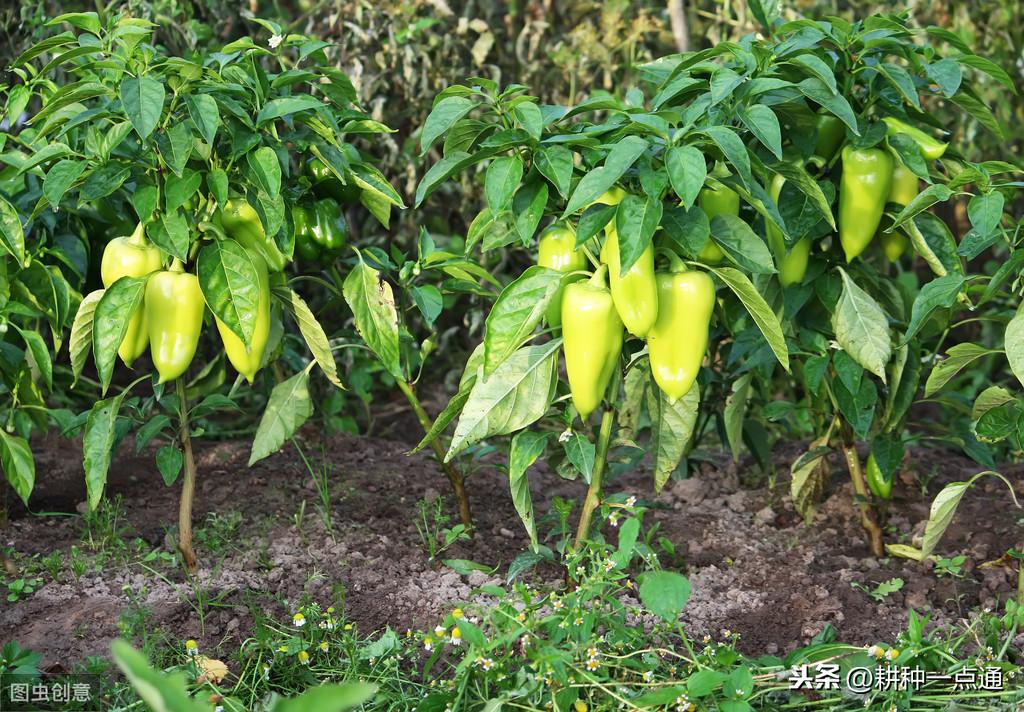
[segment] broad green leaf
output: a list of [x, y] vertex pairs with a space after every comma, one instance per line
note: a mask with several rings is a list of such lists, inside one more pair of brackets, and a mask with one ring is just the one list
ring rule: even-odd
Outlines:
[[43, 182], [43, 194], [51, 206], [56, 209], [67, 190], [75, 183], [86, 169], [87, 163], [83, 160], [63, 159], [51, 167], [47, 172]]
[[884, 383], [886, 379], [885, 367], [893, 353], [887, 317], [875, 300], [855, 283], [843, 269], [839, 268], [843, 286], [843, 290], [832, 318], [836, 339], [842, 349], [864, 368], [879, 377]]
[[195, 194], [202, 182], [202, 173], [186, 168], [180, 177], [172, 175], [168, 177], [165, 183], [165, 192], [164, 196], [166, 213], [173, 213]]
[[694, 205], [707, 177], [707, 169], [705, 157], [699, 150], [691, 146], [675, 146], [668, 149], [665, 156], [665, 166], [673, 189], [684, 205], [688, 209]]
[[[333, 712], [346, 712], [347, 710], [360, 708], [374, 698], [378, 689], [376, 685], [364, 682], [349, 682], [342, 684], [322, 684], [311, 688], [296, 697], [279, 700], [269, 712], [306, 712], [310, 710], [329, 710]], [[381, 657], [370, 655], [371, 658]]]
[[0, 195], [0, 241], [7, 252], [16, 259], [18, 265], [25, 264], [25, 244], [23, 228], [18, 212], [14, 206]]
[[508, 472], [513, 503], [530, 538], [531, 548], [536, 552], [539, 547], [536, 523], [527, 474], [529, 467], [544, 453], [550, 433], [524, 430], [514, 436], [510, 445]]
[[330, 342], [322, 326], [306, 303], [293, 289], [273, 288], [273, 294], [284, 306], [289, 312], [299, 327], [300, 331], [318, 366], [332, 384], [339, 388], [343, 387], [338, 372], [336, 363], [330, 346]]
[[951, 307], [967, 282], [963, 276], [955, 274], [951, 274], [944, 277], [938, 277], [927, 284], [920, 290], [913, 304], [911, 317], [903, 342], [909, 342], [925, 324], [930, 315], [937, 309]]
[[549, 303], [561, 286], [562, 274], [558, 271], [535, 265], [528, 268], [502, 291], [487, 317], [484, 341], [484, 377], [489, 377], [501, 363], [515, 352], [528, 339], [542, 319]]
[[535, 155], [535, 165], [539, 172], [549, 180], [563, 198], [568, 198], [573, 170], [573, 152], [564, 146], [553, 145], [541, 148]]
[[721, 248], [728, 258], [740, 267], [754, 274], [770, 274], [776, 272], [771, 253], [763, 239], [753, 231], [745, 221], [734, 215], [716, 215], [710, 222], [710, 231], [715, 243]]
[[763, 104], [755, 104], [748, 107], [740, 107], [736, 112], [743, 123], [765, 147], [769, 149], [778, 159], [782, 160], [782, 142], [781, 129], [778, 118], [770, 108]]
[[188, 124], [183, 121], [174, 124], [165, 132], [161, 131], [156, 136], [157, 147], [163, 160], [175, 175], [182, 175], [184, 168], [190, 157], [193, 147], [193, 136]]
[[724, 126], [712, 126], [701, 131], [706, 135], [718, 146], [727, 161], [737, 173], [742, 184], [749, 189], [753, 188], [754, 182], [751, 171], [750, 157], [742, 140], [733, 129]]
[[119, 93], [124, 110], [141, 140], [147, 139], [156, 127], [162, 114], [165, 91], [162, 82], [148, 76], [128, 77], [123, 80], [119, 88]]
[[204, 298], [212, 313], [248, 346], [251, 341], [258, 316], [260, 294], [259, 273], [248, 252], [237, 242], [231, 239], [212, 241], [201, 250], [197, 259], [197, 275]]
[[648, 389], [648, 410], [651, 420], [651, 443], [655, 451], [655, 464], [654, 479], [655, 491], [660, 491], [676, 469], [688, 449], [696, 422], [700, 403], [699, 384], [695, 383], [690, 390], [673, 404], [669, 403], [668, 399], [659, 388]]
[[126, 334], [130, 320], [142, 303], [147, 278], [122, 277], [104, 291], [95, 308], [93, 320], [93, 346], [94, 358], [102, 390], [105, 393], [110, 383], [119, 348]]
[[989, 474], [999, 478], [1006, 484], [1010, 491], [1010, 496], [1018, 507], [1012, 484], [999, 473], [991, 471], [985, 471], [976, 474], [967, 481], [955, 482], [945, 486], [934, 499], [930, 508], [929, 515], [922, 541], [921, 552], [922, 560], [928, 558], [934, 552], [939, 541], [951, 523], [962, 498], [978, 479]]
[[751, 391], [752, 372], [748, 372], [736, 379], [733, 384], [723, 412], [723, 417], [727, 440], [734, 462], [739, 462], [740, 452], [742, 441], [743, 426], [747, 410], [747, 405]]
[[29, 498], [34, 488], [35, 478], [35, 463], [29, 444], [24, 438], [7, 432], [6, 429], [0, 428], [0, 460], [7, 480], [27, 508]]
[[448, 96], [441, 100], [433, 107], [424, 124], [420, 137], [421, 149], [421, 155], [425, 154], [434, 142], [457, 122], [477, 106], [476, 102], [466, 97], [460, 96]]
[[309, 381], [309, 366], [308, 368], [277, 384], [272, 391], [254, 437], [250, 457], [248, 462], [249, 466], [278, 451], [295, 433], [313, 413], [313, 406], [308, 389]]
[[318, 99], [307, 94], [272, 99], [265, 104], [257, 115], [256, 122], [258, 126], [267, 122], [296, 113], [311, 110], [320, 110], [325, 108], [323, 102]]
[[344, 281], [343, 288], [344, 297], [354, 315], [357, 331], [388, 372], [396, 378], [403, 378], [400, 360], [399, 343], [398, 317], [391, 285], [380, 277], [379, 272], [366, 264], [359, 254], [359, 260]]
[[523, 161], [518, 155], [496, 157], [488, 167], [485, 177], [485, 195], [488, 207], [496, 214], [508, 206], [519, 185], [523, 175]]
[[1021, 383], [1024, 384], [1024, 307], [1018, 309], [1014, 316], [1006, 326], [1004, 340], [1006, 354], [1011, 370]]
[[220, 124], [220, 115], [216, 100], [208, 94], [193, 94], [185, 98], [189, 114], [204, 140], [212, 147]]
[[164, 212], [159, 218], [146, 226], [147, 237], [156, 245], [166, 253], [184, 262], [187, 261], [190, 244], [190, 231], [187, 219], [181, 210], [175, 209], [174, 211]]
[[649, 571], [639, 576], [639, 597], [645, 608], [670, 626], [674, 626], [690, 596], [691, 588], [689, 581], [683, 575], [673, 571]]
[[860, 136], [856, 115], [846, 98], [841, 94], [835, 94], [827, 83], [816, 77], [810, 77], [798, 83], [798, 89], [807, 97], [822, 106], [841, 120], [855, 135]]
[[94, 314], [97, 306], [105, 291], [101, 289], [91, 292], [82, 299], [72, 325], [69, 340], [69, 353], [73, 376], [72, 389], [75, 386], [86, 364], [88, 356], [92, 347]]
[[143, 654], [133, 649], [126, 641], [119, 639], [112, 643], [112, 655], [115, 661], [148, 709], [154, 712], [203, 712], [207, 707], [191, 697], [188, 692], [185, 673], [179, 672], [168, 674], [158, 672], [151, 667]]
[[741, 272], [729, 267], [709, 267], [708, 269], [721, 279], [738, 297], [756, 324], [784, 370], [789, 371], [789, 359], [787, 347], [780, 322], [770, 307], [747, 277]]
[[15, 324], [14, 326], [24, 341], [31, 359], [42, 378], [48, 390], [52, 390], [53, 372], [53, 365], [49, 349], [42, 336], [37, 332], [30, 329], [23, 329]]
[[116, 423], [121, 405], [131, 388], [143, 378], [140, 378], [125, 388], [116, 396], [96, 402], [91, 409], [87, 418], [83, 438], [83, 459], [86, 481], [88, 507], [90, 511], [95, 511], [102, 499], [116, 437]]
[[91, 173], [82, 185], [79, 195], [79, 200], [83, 202], [94, 202], [108, 196], [120, 188], [131, 175], [130, 169], [122, 164], [110, 162]]
[[276, 199], [281, 189], [281, 179], [282, 175], [281, 166], [276, 153], [273, 149], [267, 146], [263, 146], [255, 151], [247, 154], [247, 162], [260, 188], [272, 199]]
[[613, 186], [648, 148], [648, 141], [638, 136], [627, 136], [617, 143], [609, 153], [603, 165], [592, 170], [581, 179], [574, 190], [563, 213], [563, 218], [588, 206]]
[[650, 247], [654, 234], [662, 220], [663, 206], [661, 201], [652, 197], [629, 194], [620, 203], [616, 212], [616, 228], [618, 239], [620, 264], [619, 268], [622, 275], [628, 272], [646, 250]]
[[945, 184], [935, 184], [929, 186], [916, 197], [897, 215], [889, 231], [897, 229], [916, 215], [937, 203], [946, 201], [953, 196], [953, 192]]
[[183, 454], [180, 448], [176, 445], [164, 445], [159, 448], [155, 455], [155, 459], [158, 471], [160, 472], [165, 485], [169, 487], [173, 485], [177, 480], [183, 465]]
[[558, 355], [562, 339], [554, 339], [546, 344], [523, 347], [509, 357], [486, 379], [478, 377], [463, 409], [445, 460], [449, 461], [465, 448], [482, 439], [495, 435], [508, 434], [532, 424], [546, 413], [552, 400], [557, 379]]

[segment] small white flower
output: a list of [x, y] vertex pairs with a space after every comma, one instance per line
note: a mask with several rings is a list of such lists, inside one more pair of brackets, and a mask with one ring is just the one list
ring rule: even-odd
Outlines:
[[649, 683], [653, 681], [654, 677], [654, 673], [651, 669], [643, 673], [643, 677], [644, 681]]
[[446, 628], [443, 626], [437, 625], [434, 630], [435, 635], [439, 637], [444, 637], [446, 634]]
[[637, 498], [634, 496], [629, 496], [625, 502], [625, 506], [628, 507], [633, 507], [635, 506], [637, 502]]
[[610, 559], [605, 562], [604, 567], [606, 571], [612, 571], [616, 566], [615, 562]]
[[271, 49], [275, 49], [281, 44], [284, 39], [282, 35], [276, 34], [269, 37], [268, 43]]
[[293, 619], [293, 626], [301, 628], [306, 624], [306, 619], [304, 615], [300, 612], [294, 614]]

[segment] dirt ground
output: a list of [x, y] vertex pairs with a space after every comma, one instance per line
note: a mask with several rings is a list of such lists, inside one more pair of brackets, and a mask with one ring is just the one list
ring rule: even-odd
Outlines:
[[[249, 634], [256, 609], [283, 617], [305, 594], [322, 603], [339, 602], [361, 630], [429, 628], [457, 602], [471, 600], [473, 587], [502, 581], [509, 563], [528, 545], [500, 470], [479, 462], [468, 483], [480, 533], [474, 542], [460, 543], [443, 555], [499, 567], [493, 577], [477, 572], [465, 578], [439, 563], [430, 563], [413, 521], [417, 500], [446, 494], [448, 488], [435, 463], [426, 454], [405, 455], [411, 445], [393, 433], [414, 431], [398, 423], [389, 439], [338, 436], [322, 442], [330, 474], [334, 535], [327, 532], [314, 508], [318, 498], [310, 477], [293, 447], [247, 469], [247, 443], [198, 444], [200, 476], [194, 521], [201, 527], [211, 512], [242, 515], [221, 552], [200, 549], [199, 589], [213, 602], [203, 629], [189, 602], [192, 594], [180, 571], [168, 569], [165, 581], [138, 565], [110, 565], [105, 570], [48, 582], [26, 599], [0, 605], [0, 642], [14, 640], [64, 664], [107, 653], [122, 614], [141, 603], [153, 613], [150, 622], [174, 640], [197, 638], [204, 650], [230, 651]], [[796, 515], [788, 496], [788, 464], [801, 450], [796, 443], [777, 455], [780, 475], [774, 489], [749, 483], [755, 474], [725, 461], [717, 468], [705, 464], [693, 479], [670, 483], [662, 494], [651, 499], [650, 472], [643, 467], [611, 482], [607, 490], [630, 492], [654, 507], [645, 519], [678, 547], [676, 560], [668, 563], [689, 575], [694, 592], [682, 616], [691, 634], [719, 636], [725, 630], [741, 633], [740, 648], [750, 654], [779, 654], [800, 646], [831, 623], [843, 641], [862, 645], [889, 640], [905, 625], [908, 607], [930, 614], [937, 623], [951, 623], [977, 606], [995, 607], [1015, 586], [1016, 574], [1003, 567], [978, 568], [1021, 541], [1021, 511], [1011, 506], [1004, 485], [992, 478], [966, 497], [938, 552], [944, 556], [967, 555], [962, 577], [938, 577], [917, 563], [896, 559], [875, 560], [867, 554], [845, 472], [836, 460], [832, 487], [809, 528]], [[126, 538], [141, 537], [151, 546], [168, 548], [165, 527], [176, 521], [179, 487], [165, 488], [151, 459], [125, 448], [111, 472], [108, 494], [124, 496]], [[922, 532], [930, 500], [942, 485], [978, 471], [973, 464], [949, 452], [915, 451], [896, 493], [886, 524], [888, 541], [908, 543]], [[56, 440], [36, 444], [38, 482], [32, 505], [35, 512], [75, 512], [86, 495], [77, 444]], [[25, 554], [65, 553], [82, 541], [81, 517], [31, 516], [16, 511], [9, 528], [0, 532], [0, 543]], [[531, 474], [531, 488], [541, 517], [553, 495], [582, 499], [584, 484], [564, 481], [539, 465]], [[904, 580], [903, 588], [878, 602], [850, 584], [873, 585], [896, 577]], [[321, 462], [319, 432], [301, 433], [315, 464]], [[293, 517], [304, 500], [306, 515], [300, 532]], [[914, 480], [917, 474], [930, 478], [926, 497]], [[554, 569], [534, 574], [557, 581]]]

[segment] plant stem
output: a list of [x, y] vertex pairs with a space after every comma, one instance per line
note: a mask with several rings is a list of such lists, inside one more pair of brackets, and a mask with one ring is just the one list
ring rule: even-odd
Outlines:
[[196, 469], [191, 441], [186, 389], [183, 377], [176, 380], [176, 387], [179, 403], [179, 441], [183, 451], [183, 484], [179, 508], [179, 520], [178, 543], [185, 567], [189, 573], [194, 573], [199, 565], [192, 544], [192, 510], [195, 491]]
[[614, 418], [612, 409], [606, 409], [602, 416], [598, 439], [594, 469], [583, 506], [577, 528], [574, 544], [574, 549], [579, 549], [589, 533], [593, 513], [600, 501], [603, 477], [606, 466], [607, 458]]
[[870, 502], [865, 480], [854, 441], [844, 433], [842, 448], [845, 456], [860, 511], [862, 525], [869, 535], [869, 545], [873, 555], [881, 558], [885, 553], [882, 530], [875, 518], [875, 514]]
[[[457, 467], [452, 462], [445, 462], [445, 451], [437, 437], [430, 444], [435, 455], [450, 483], [456, 499], [459, 512], [460, 520], [470, 536], [475, 536], [475, 529], [466, 489], [464, 477]], [[406, 397], [418, 419], [426, 435], [433, 427], [433, 421], [424, 409], [409, 383], [402, 379], [396, 380], [400, 389]]]
[[[1017, 598], [1017, 602], [1018, 606], [1024, 606], [1024, 559], [1018, 559], [1018, 575]], [[1024, 547], [1022, 547], [1022, 551], [1024, 551]]]

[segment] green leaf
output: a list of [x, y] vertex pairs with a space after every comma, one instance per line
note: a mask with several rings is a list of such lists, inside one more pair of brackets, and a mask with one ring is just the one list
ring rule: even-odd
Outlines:
[[704, 156], [699, 150], [691, 146], [673, 146], [667, 150], [665, 157], [665, 166], [673, 189], [684, 205], [688, 209], [694, 205], [707, 177], [707, 168]]
[[189, 225], [185, 216], [179, 209], [169, 213], [163, 213], [158, 220], [150, 223], [146, 228], [147, 237], [162, 250], [173, 257], [187, 262], [190, 243]]
[[742, 184], [749, 189], [753, 186], [754, 182], [751, 171], [750, 157], [742, 140], [734, 130], [724, 126], [713, 126], [702, 130], [719, 148], [727, 161], [736, 171]]
[[708, 269], [718, 276], [738, 297], [756, 324], [784, 370], [789, 371], [789, 362], [788, 351], [780, 322], [771, 308], [746, 276], [734, 268], [722, 267], [709, 267]]
[[561, 443], [566, 454], [566, 458], [576, 471], [580, 473], [585, 483], [589, 484], [592, 478], [596, 457], [596, 447], [584, 434], [575, 431]]
[[488, 207], [496, 214], [509, 205], [521, 181], [524, 169], [522, 159], [517, 155], [499, 157], [493, 160], [486, 171], [485, 182], [485, 195]]
[[484, 377], [488, 377], [529, 338], [543, 317], [546, 309], [561, 285], [562, 274], [556, 270], [534, 265], [529, 267], [502, 291], [487, 317], [484, 341]]
[[1016, 313], [1006, 326], [1004, 341], [1007, 358], [1012, 372], [1023, 385], [1024, 383], [1024, 308], [1018, 308]]
[[486, 379], [478, 378], [463, 409], [445, 460], [449, 461], [465, 448], [486, 437], [511, 433], [532, 424], [546, 413], [552, 400], [557, 379], [558, 355], [562, 339], [554, 339], [546, 344], [523, 347], [509, 357]]
[[343, 295], [354, 315], [357, 331], [388, 372], [396, 378], [403, 378], [400, 359], [399, 344], [398, 317], [391, 285], [380, 277], [379, 272], [366, 264], [360, 253], [358, 262], [346, 278], [343, 285]]
[[420, 137], [421, 149], [421, 155], [425, 154], [436, 140], [479, 104], [464, 96], [447, 96], [435, 105], [425, 121]]
[[888, 79], [903, 97], [905, 101], [913, 106], [920, 111], [921, 109], [920, 99], [912, 77], [904, 68], [898, 65], [890, 63], [882, 63], [876, 66], [878, 72]]
[[530, 245], [544, 212], [548, 200], [549, 190], [547, 183], [536, 177], [530, 180], [517, 191], [513, 199], [511, 209], [515, 219], [516, 229], [524, 245]]
[[618, 238], [620, 258], [620, 273], [624, 274], [629, 271], [645, 251], [650, 247], [654, 234], [661, 221], [663, 210], [662, 201], [648, 196], [640, 197], [629, 193], [619, 205], [616, 214], [616, 229]]
[[827, 84], [816, 77], [809, 77], [796, 85], [802, 94], [823, 107], [840, 119], [856, 136], [860, 136], [856, 115], [846, 98], [841, 94], [835, 94]]
[[191, 94], [185, 99], [189, 114], [206, 143], [212, 147], [220, 124], [220, 115], [216, 100], [208, 94]]
[[165, 185], [165, 212], [173, 213], [195, 194], [201, 185], [202, 173], [186, 168], [180, 177], [172, 175], [167, 178]]
[[948, 98], [956, 94], [960, 87], [962, 80], [962, 71], [958, 59], [944, 58], [926, 65], [925, 70], [928, 77], [934, 81], [944, 95]]
[[162, 158], [175, 175], [182, 175], [185, 166], [190, 157], [193, 147], [193, 136], [187, 122], [180, 122], [172, 125], [165, 133], [161, 132], [156, 135], [156, 142]]
[[542, 134], [544, 122], [544, 118], [540, 109], [536, 103], [532, 102], [524, 102], [516, 105], [513, 111], [517, 121], [530, 135], [534, 139], [539, 140]]
[[31, 357], [31, 361], [39, 372], [48, 390], [52, 390], [53, 366], [49, 349], [41, 335], [37, 332], [14, 325], [24, 341]]
[[247, 162], [260, 188], [272, 199], [276, 199], [280, 193], [282, 171], [277, 155], [273, 149], [267, 146], [263, 146], [255, 151], [247, 154]]
[[79, 195], [79, 200], [83, 202], [93, 202], [106, 197], [120, 188], [131, 175], [130, 168], [116, 163], [108, 163], [90, 174], [82, 186]]
[[736, 112], [740, 119], [756, 138], [780, 160], [782, 159], [782, 144], [781, 129], [778, 118], [770, 108], [763, 104], [755, 104], [748, 107], [739, 107]]
[[249, 460], [249, 466], [278, 451], [282, 446], [307, 420], [313, 414], [313, 407], [308, 388], [309, 382], [309, 366], [308, 368], [277, 384], [273, 389], [255, 434]]
[[980, 71], [995, 79], [1014, 94], [1018, 93], [1017, 83], [1010, 76], [1000, 65], [986, 58], [969, 53], [965, 48], [964, 54], [954, 59], [959, 63]]
[[233, 239], [223, 239], [209, 243], [201, 250], [197, 259], [197, 275], [204, 298], [212, 313], [248, 346], [251, 342], [258, 315], [260, 294], [259, 273], [247, 250]]
[[682, 575], [673, 571], [649, 571], [639, 576], [639, 597], [645, 608], [671, 626], [675, 625], [684, 607], [690, 596], [691, 588], [689, 581]]
[[655, 450], [655, 461], [654, 482], [656, 491], [660, 491], [676, 469], [690, 444], [699, 409], [700, 399], [699, 385], [695, 382], [690, 390], [673, 404], [669, 403], [668, 399], [659, 387], [648, 389], [648, 409], [651, 420], [651, 442]]
[[156, 464], [166, 486], [172, 486], [176, 481], [181, 471], [183, 464], [183, 453], [177, 445], [164, 445], [159, 448], [155, 455]]
[[514, 436], [510, 445], [508, 472], [513, 503], [530, 538], [531, 548], [536, 552], [539, 548], [539, 544], [532, 500], [529, 488], [529, 482], [526, 475], [529, 468], [544, 452], [549, 438], [549, 433], [524, 430]]
[[270, 712], [306, 712], [310, 710], [331, 710], [331, 712], [343, 712], [347, 710], [359, 708], [365, 703], [373, 699], [378, 689], [376, 685], [363, 682], [349, 682], [344, 684], [323, 684], [311, 688], [297, 697], [279, 700], [272, 708]]
[[935, 184], [929, 186], [916, 197], [897, 215], [892, 226], [889, 231], [897, 229], [916, 215], [937, 203], [946, 201], [955, 194], [945, 184]]
[[563, 198], [568, 198], [573, 170], [573, 152], [564, 146], [553, 145], [541, 148], [535, 155], [534, 164], [540, 173], [549, 180]]
[[210, 171], [207, 175], [207, 183], [209, 188], [218, 204], [224, 205], [228, 199], [228, 180], [226, 172], [222, 169], [217, 168]]
[[770, 274], [776, 272], [771, 254], [764, 240], [754, 232], [744, 220], [734, 215], [716, 215], [711, 221], [710, 228], [713, 239], [729, 258], [740, 267], [756, 274]]
[[837, 341], [842, 349], [852, 357], [856, 363], [880, 378], [884, 384], [886, 380], [885, 367], [892, 354], [892, 346], [887, 317], [875, 300], [855, 283], [843, 269], [839, 268], [843, 284], [843, 290], [833, 315], [832, 322]]
[[343, 388], [338, 372], [336, 363], [330, 346], [330, 342], [322, 326], [306, 303], [293, 289], [273, 288], [272, 293], [284, 306], [289, 312], [299, 327], [300, 331], [318, 366], [330, 382], [338, 388]]
[[257, 125], [261, 125], [267, 122], [296, 113], [312, 110], [321, 110], [325, 109], [324, 103], [318, 99], [307, 94], [272, 99], [265, 104], [258, 114], [256, 120]]
[[984, 127], [998, 138], [1003, 140], [1005, 137], [1001, 125], [989, 107], [973, 96], [962, 90], [950, 99], [953, 103], [959, 106], [973, 116]]
[[963, 276], [955, 274], [951, 274], [946, 276], [937, 278], [925, 285], [920, 291], [914, 301], [910, 322], [903, 340], [908, 343], [925, 324], [928, 318], [937, 308], [951, 307], [967, 282]]
[[18, 265], [24, 264], [26, 259], [24, 234], [22, 224], [17, 209], [0, 195], [0, 241], [5, 249], [16, 261]]
[[563, 218], [588, 206], [613, 186], [648, 148], [648, 141], [638, 136], [627, 136], [617, 143], [609, 153], [603, 165], [590, 171], [578, 183], [563, 213]]
[[188, 694], [185, 674], [181, 672], [166, 674], [156, 671], [150, 667], [144, 655], [133, 649], [126, 641], [119, 639], [112, 643], [112, 655], [115, 661], [148, 709], [158, 712], [203, 712], [207, 707], [195, 700]]
[[132, 387], [142, 379], [138, 379], [115, 396], [95, 403], [89, 413], [86, 422], [83, 438], [83, 459], [86, 481], [88, 506], [90, 511], [95, 511], [102, 499], [116, 436], [116, 422], [122, 402]]
[[1010, 491], [1010, 495], [1016, 505], [1013, 485], [997, 472], [985, 471], [976, 474], [967, 481], [957, 482], [946, 485], [933, 500], [929, 513], [929, 518], [926, 525], [921, 548], [921, 560], [927, 559], [934, 551], [939, 541], [951, 523], [962, 498], [978, 479], [986, 475], [991, 475], [999, 478], [1006, 484]]
[[66, 22], [97, 36], [101, 34], [102, 27], [97, 12], [74, 12], [62, 14], [49, 20], [44, 24], [47, 26], [52, 26]]
[[733, 382], [730, 394], [727, 398], [723, 414], [726, 437], [734, 462], [739, 462], [744, 420], [747, 410], [747, 405], [751, 391], [752, 373], [748, 372], [742, 375]]
[[161, 82], [148, 76], [128, 77], [122, 80], [119, 90], [119, 94], [124, 110], [141, 140], [145, 140], [153, 131], [156, 127], [162, 114], [165, 95], [165, 90]]
[[119, 348], [125, 336], [130, 320], [141, 306], [147, 278], [122, 277], [105, 290], [95, 309], [93, 321], [93, 349], [96, 366], [103, 392], [105, 393], [110, 383]]
[[838, 89], [833, 71], [826, 63], [817, 56], [811, 53], [807, 53], [793, 57], [787, 59], [787, 63], [795, 65], [807, 71], [809, 74], [818, 79], [829, 89], [832, 94], [838, 94]]
[[35, 462], [28, 442], [22, 437], [8, 433], [6, 429], [0, 428], [0, 460], [7, 480], [27, 508], [29, 498], [34, 488], [35, 478]]
[[91, 292], [82, 299], [72, 325], [69, 340], [69, 353], [73, 376], [72, 389], [75, 386], [86, 364], [88, 356], [92, 346], [94, 314], [97, 306], [105, 291], [101, 289]]
[[51, 206], [55, 209], [59, 207], [61, 199], [67, 191], [78, 179], [86, 169], [87, 163], [83, 160], [63, 159], [51, 167], [47, 172], [42, 185], [43, 194]]

